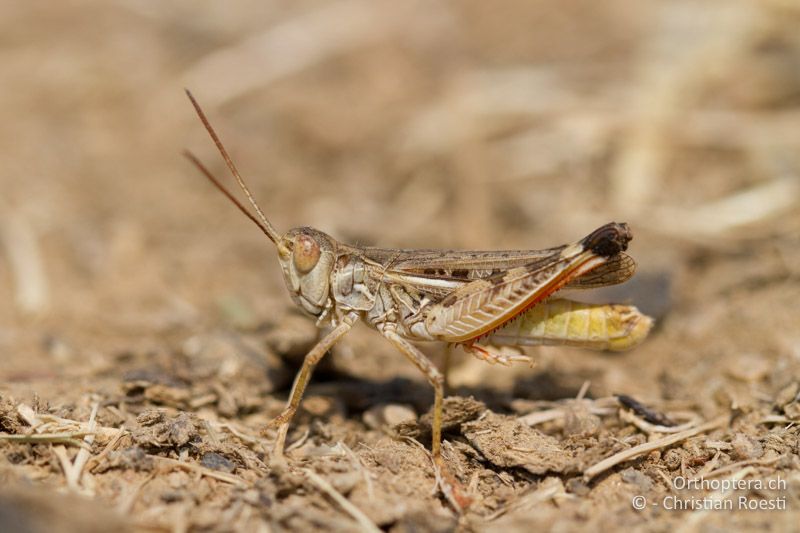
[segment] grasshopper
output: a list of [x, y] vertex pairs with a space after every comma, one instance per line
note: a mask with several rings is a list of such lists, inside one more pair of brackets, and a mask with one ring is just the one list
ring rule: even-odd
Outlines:
[[489, 363], [509, 364], [516, 361], [531, 361], [527, 356], [494, 354], [485, 344], [569, 344], [601, 349], [624, 350], [644, 340], [653, 322], [633, 306], [581, 304], [561, 299], [550, 299], [559, 289], [600, 287], [624, 282], [634, 274], [635, 262], [625, 252], [632, 235], [626, 223], [608, 223], [577, 242], [542, 250], [470, 251], [415, 250], [352, 246], [311, 227], [298, 227], [280, 235], [261, 210], [194, 96], [186, 93], [238, 185], [257, 214], [253, 214], [188, 151], [184, 154], [238, 209], [254, 222], [275, 246], [285, 282], [294, 303], [317, 320], [317, 326], [327, 326], [327, 332], [308, 353], [295, 379], [284, 411], [267, 426], [278, 429], [272, 457], [282, 457], [289, 424], [298, 407], [313, 370], [328, 350], [360, 320], [379, 332], [423, 373], [434, 389], [431, 453], [437, 465], [441, 463], [441, 431], [445, 376], [411, 341], [439, 341], [457, 345]]

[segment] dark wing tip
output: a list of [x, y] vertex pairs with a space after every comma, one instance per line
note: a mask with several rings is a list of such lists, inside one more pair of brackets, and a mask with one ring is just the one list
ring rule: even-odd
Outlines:
[[593, 252], [601, 256], [610, 257], [626, 250], [629, 242], [632, 238], [632, 234], [629, 227], [626, 223], [621, 223], [611, 222], [597, 229], [583, 239], [582, 244]]

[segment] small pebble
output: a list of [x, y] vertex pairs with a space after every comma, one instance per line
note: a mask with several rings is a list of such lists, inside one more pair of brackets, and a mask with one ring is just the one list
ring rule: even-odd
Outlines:
[[412, 408], [406, 405], [396, 404], [381, 404], [372, 407], [363, 414], [363, 420], [367, 426], [373, 429], [380, 429], [386, 427], [394, 427], [402, 423], [415, 421], [417, 418], [416, 414]]
[[207, 468], [228, 473], [232, 473], [236, 466], [233, 462], [221, 454], [214, 452], [209, 452], [204, 454], [201, 460], [201, 465]]
[[757, 354], [745, 354], [737, 357], [727, 370], [728, 374], [732, 377], [741, 381], [750, 383], [762, 380], [768, 375], [772, 369], [771, 363], [765, 358]]
[[800, 390], [800, 384], [796, 381], [790, 384], [779, 391], [777, 395], [776, 394], [775, 404], [780, 407], [783, 407], [793, 402], [797, 399], [798, 393]]
[[744, 460], [760, 458], [764, 453], [763, 447], [760, 442], [742, 433], [736, 433], [731, 442], [733, 448], [730, 455], [736, 460]]
[[621, 472], [621, 477], [624, 482], [636, 486], [639, 493], [644, 493], [649, 491], [653, 488], [653, 483], [649, 476], [646, 475], [640, 471], [632, 468], [628, 468]]

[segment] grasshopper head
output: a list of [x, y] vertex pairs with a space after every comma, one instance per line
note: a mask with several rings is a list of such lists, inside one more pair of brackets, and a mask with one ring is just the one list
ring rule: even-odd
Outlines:
[[290, 230], [277, 241], [278, 255], [285, 281], [295, 303], [313, 315], [321, 315], [329, 296], [330, 277], [335, 263], [335, 240], [323, 233], [310, 227], [301, 227]]

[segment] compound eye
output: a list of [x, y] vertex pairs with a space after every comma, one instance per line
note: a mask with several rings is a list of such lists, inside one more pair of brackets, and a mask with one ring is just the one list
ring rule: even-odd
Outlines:
[[319, 260], [320, 256], [320, 249], [318, 243], [312, 237], [302, 234], [296, 237], [294, 242], [293, 261], [296, 268], [299, 272], [304, 274], [309, 272], [315, 267]]

